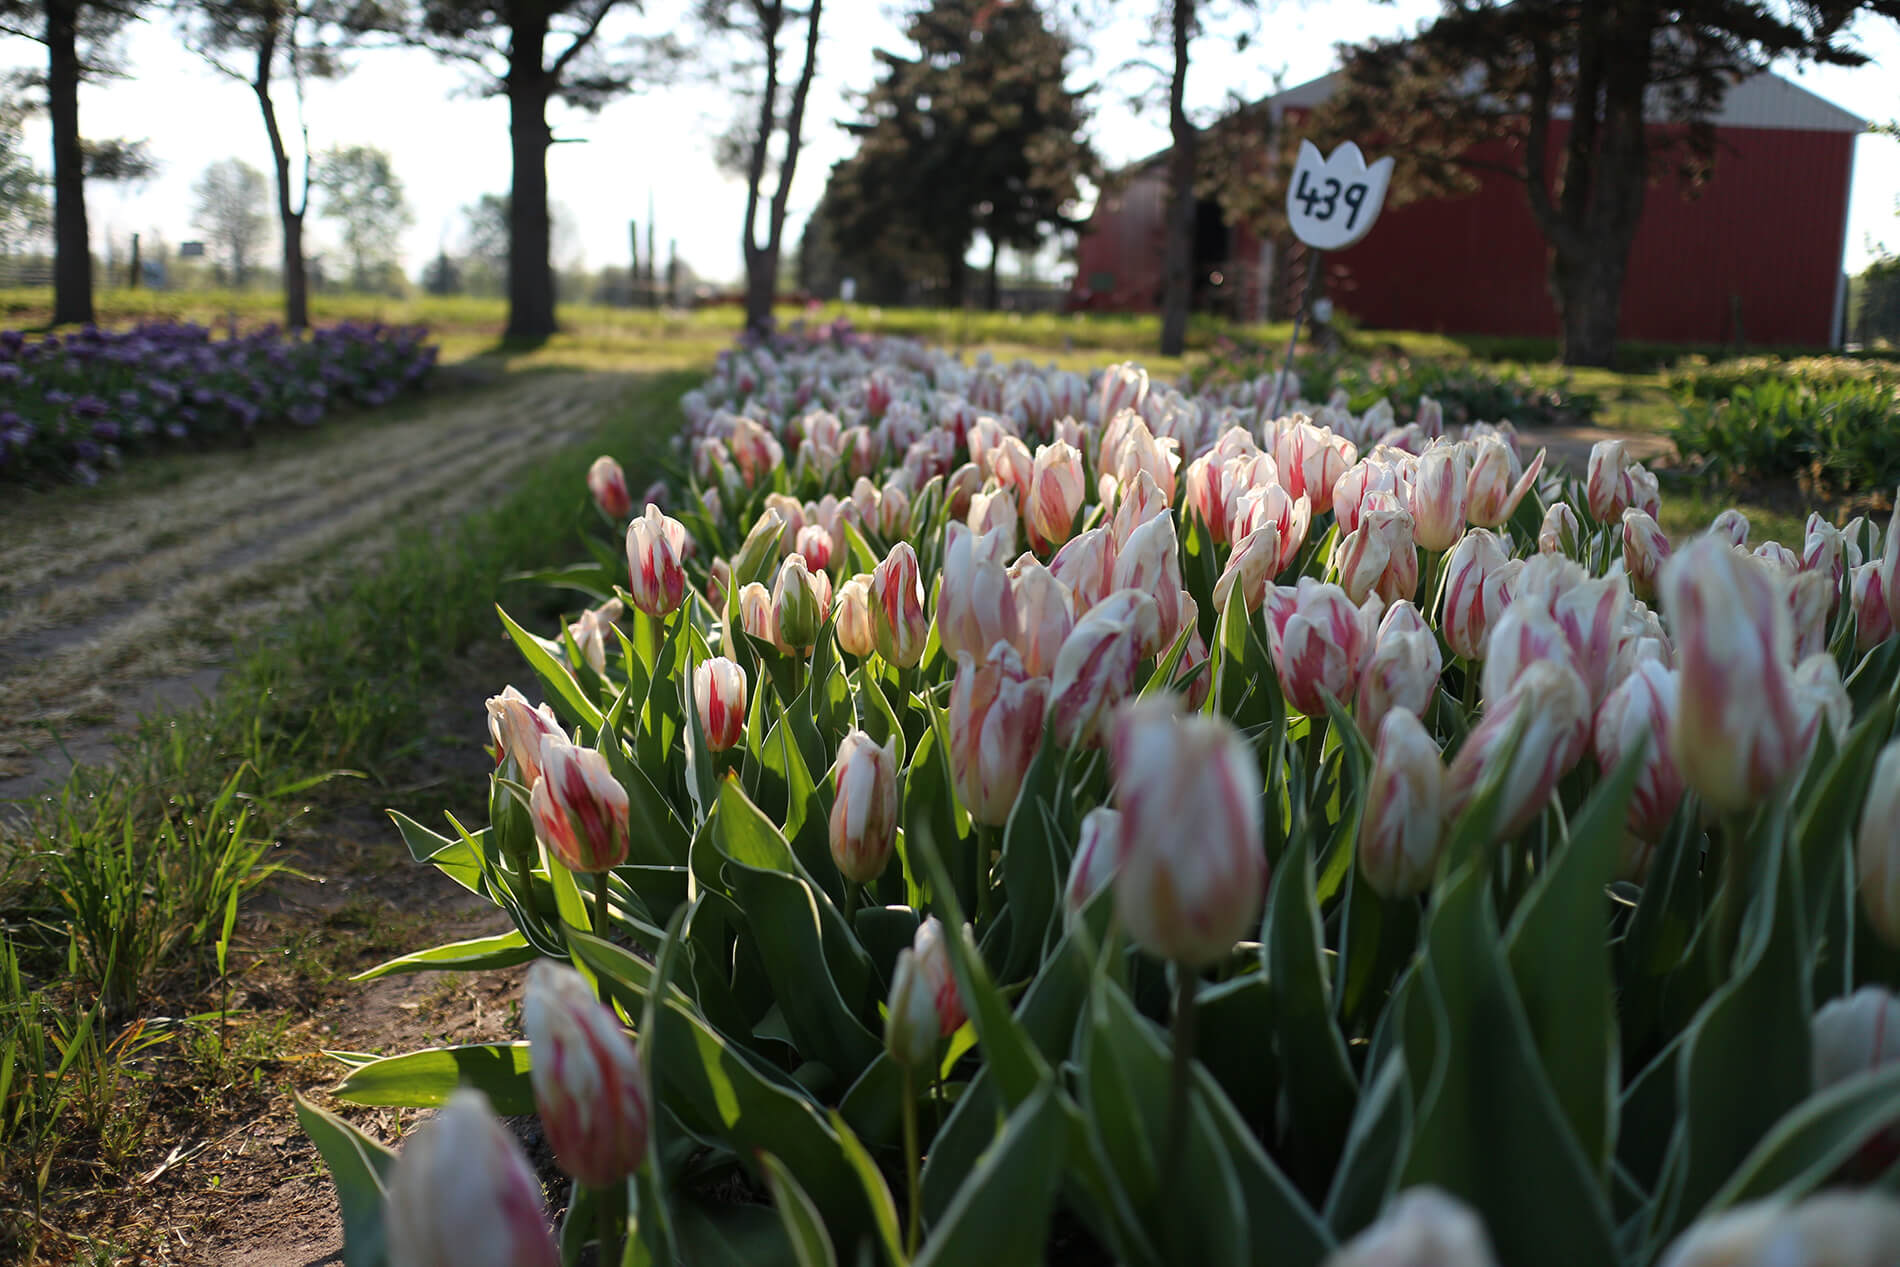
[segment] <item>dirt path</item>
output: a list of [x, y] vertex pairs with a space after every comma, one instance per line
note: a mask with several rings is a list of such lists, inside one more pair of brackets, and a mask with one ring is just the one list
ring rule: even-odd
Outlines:
[[521, 466], [587, 430], [629, 384], [625, 375], [569, 372], [530, 375], [425, 407], [418, 416], [388, 423], [358, 422], [300, 444], [206, 456], [169, 486], [68, 503], [60, 515], [35, 514], [31, 505], [0, 513], [0, 801], [37, 794], [79, 762], [110, 754], [110, 738], [143, 712], [210, 693], [233, 646], [309, 603], [333, 579], [364, 566], [399, 538], [443, 527], [505, 485]]

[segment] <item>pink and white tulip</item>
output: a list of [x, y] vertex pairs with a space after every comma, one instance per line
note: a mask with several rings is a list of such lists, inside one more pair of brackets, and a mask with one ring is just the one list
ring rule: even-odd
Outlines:
[[521, 1016], [531, 1059], [530, 1075], [537, 1110], [559, 1167], [579, 1183], [598, 1188], [626, 1180], [645, 1164], [649, 1140], [650, 1106], [646, 1075], [635, 1046], [613, 1011], [599, 1000], [586, 980], [573, 968], [541, 958], [529, 970]]
[[596, 505], [604, 516], [616, 521], [626, 518], [631, 514], [633, 504], [623, 468], [612, 456], [602, 455], [591, 464], [586, 477], [587, 486]]
[[560, 1267], [560, 1256], [545, 1221], [545, 1196], [518, 1142], [499, 1121], [482, 1092], [464, 1087], [453, 1092], [444, 1108], [407, 1140], [389, 1176], [386, 1221], [390, 1262], [405, 1267]]
[[1436, 868], [1444, 829], [1445, 771], [1439, 750], [1416, 716], [1404, 709], [1394, 709], [1379, 724], [1375, 763], [1366, 789], [1358, 842], [1358, 861], [1362, 873], [1375, 892], [1388, 899], [1412, 896], [1426, 891]]
[[626, 542], [630, 574], [629, 592], [636, 607], [648, 616], [663, 617], [677, 610], [685, 600], [686, 578], [683, 563], [689, 549], [684, 524], [663, 515], [657, 507], [649, 505], [643, 516], [630, 522]]
[[924, 610], [924, 599], [915, 552], [907, 542], [898, 542], [873, 572], [871, 586], [872, 612], [877, 652], [887, 661], [900, 668], [914, 667], [921, 658], [927, 642], [929, 622]]
[[695, 703], [709, 748], [713, 753], [729, 750], [744, 738], [747, 715], [748, 679], [743, 667], [723, 655], [704, 660], [695, 668], [693, 682]]
[[629, 850], [629, 797], [613, 775], [605, 755], [552, 737], [544, 740], [541, 749], [541, 775], [530, 790], [530, 813], [538, 840], [570, 871], [592, 874], [610, 870], [625, 861]]
[[835, 798], [827, 826], [832, 859], [845, 879], [862, 885], [872, 882], [882, 874], [893, 852], [898, 811], [897, 756], [894, 742], [879, 747], [865, 731], [853, 730], [843, 739], [833, 769]]
[[1052, 550], [1068, 540], [1071, 535], [1076, 515], [1084, 503], [1086, 490], [1081, 452], [1065, 443], [1042, 445], [1037, 451], [1023, 505], [1025, 525], [1031, 547], [1043, 551]]
[[1325, 700], [1328, 695], [1343, 704], [1352, 698], [1363, 667], [1372, 650], [1379, 621], [1379, 604], [1376, 597], [1356, 606], [1341, 588], [1302, 576], [1297, 588], [1281, 587], [1268, 601], [1270, 644], [1281, 689], [1290, 707], [1309, 717], [1324, 718], [1327, 714]]
[[956, 654], [958, 667], [949, 701], [950, 767], [958, 796], [974, 821], [991, 827], [1006, 824], [1025, 776], [1043, 737], [1045, 708], [1049, 690], [1048, 679], [1027, 675], [1017, 653], [1008, 643], [997, 642], [981, 661], [966, 651]]

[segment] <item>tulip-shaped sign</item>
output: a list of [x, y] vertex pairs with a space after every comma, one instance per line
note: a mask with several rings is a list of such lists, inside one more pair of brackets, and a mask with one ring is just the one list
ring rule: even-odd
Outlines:
[[1319, 250], [1340, 250], [1363, 240], [1378, 215], [1389, 184], [1395, 160], [1386, 156], [1369, 165], [1356, 143], [1346, 142], [1325, 158], [1311, 141], [1303, 141], [1289, 187], [1288, 208], [1290, 226], [1300, 241]]

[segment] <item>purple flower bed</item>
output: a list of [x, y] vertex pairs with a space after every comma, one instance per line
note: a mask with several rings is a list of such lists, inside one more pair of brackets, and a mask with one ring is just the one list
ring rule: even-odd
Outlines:
[[134, 456], [246, 436], [264, 426], [313, 426], [337, 409], [379, 407], [424, 384], [438, 354], [423, 328], [346, 323], [297, 336], [273, 326], [239, 337], [214, 339], [209, 329], [194, 324], [153, 322], [118, 333], [87, 327], [74, 333], [31, 339], [17, 331], [0, 331], [0, 481], [98, 480], [100, 473]]

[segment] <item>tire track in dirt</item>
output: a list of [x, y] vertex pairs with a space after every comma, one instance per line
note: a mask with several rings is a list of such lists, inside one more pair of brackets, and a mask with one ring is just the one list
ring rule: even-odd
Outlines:
[[[180, 506], [179, 519], [224, 523], [193, 542], [152, 551], [147, 560], [118, 554], [116, 564], [98, 565], [58, 586], [55, 610], [68, 616], [64, 623], [0, 618], [0, 799], [27, 794], [68, 768], [47, 730], [58, 732], [81, 760], [96, 755], [113, 729], [129, 721], [119, 704], [176, 679], [204, 686], [207, 666], [222, 662], [235, 642], [282, 621], [417, 532], [437, 533], [498, 492], [524, 465], [584, 433], [631, 386], [627, 376], [573, 373], [539, 376], [514, 388], [386, 426], [369, 427], [343, 441], [275, 459], [243, 477], [251, 486], [223, 499], [215, 521], [190, 502], [205, 489], [198, 479], [138, 497], [137, 515], [162, 518], [167, 496]], [[243, 509], [271, 503], [258, 484], [323, 489], [267, 515], [245, 519]], [[50, 537], [68, 536], [88, 518], [96, 527], [119, 518], [106, 503], [91, 514], [74, 516]]]

